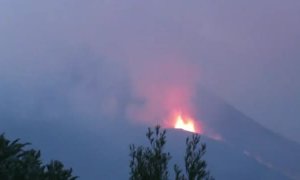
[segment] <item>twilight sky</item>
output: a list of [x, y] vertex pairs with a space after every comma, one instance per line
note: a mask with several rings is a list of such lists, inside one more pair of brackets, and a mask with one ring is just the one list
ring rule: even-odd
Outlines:
[[[144, 109], [138, 109], [134, 103], [126, 106], [126, 114], [137, 119], [144, 118], [155, 119], [168, 110], [170, 104], [191, 104], [185, 99], [191, 99], [195, 92], [196, 86], [200, 83], [261, 124], [294, 140], [300, 142], [300, 94], [300, 70], [300, 0], [254, 0], [250, 1], [232, 0], [191, 0], [187, 1], [173, 0], [155, 0], [151, 1], [129, 0], [104, 0], [100, 1], [60, 0], [45, 1], [31, 0], [24, 1], [12, 0], [1, 0], [0, 8], [0, 99], [4, 99], [0, 104], [1, 112], [19, 113], [21, 117], [36, 111], [36, 107], [42, 108], [38, 102], [52, 99], [51, 94], [67, 94], [68, 103], [78, 111], [92, 115], [103, 114], [115, 115], [118, 108], [122, 109], [117, 97], [132, 94], [137, 97], [142, 97], [144, 101], [149, 102]], [[54, 102], [53, 108], [49, 104], [42, 110], [54, 116], [59, 110]], [[132, 93], [120, 90], [132, 85]], [[182, 96], [184, 100], [173, 101], [174, 97]], [[179, 87], [181, 93], [176, 93]], [[172, 89], [171, 96], [168, 89]]]

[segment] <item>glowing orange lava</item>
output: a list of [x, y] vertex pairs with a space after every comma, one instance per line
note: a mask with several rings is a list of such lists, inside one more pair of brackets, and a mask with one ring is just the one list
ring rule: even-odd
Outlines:
[[184, 119], [183, 120], [182, 115], [178, 115], [176, 118], [176, 120], [174, 128], [179, 129], [180, 129], [191, 132], [196, 133], [197, 133], [195, 126], [195, 125], [192, 119], [186, 118], [188, 119]]

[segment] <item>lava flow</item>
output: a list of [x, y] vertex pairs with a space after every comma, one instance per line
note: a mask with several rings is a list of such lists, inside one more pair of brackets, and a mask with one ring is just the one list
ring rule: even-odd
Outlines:
[[176, 116], [176, 120], [175, 123], [174, 128], [178, 129], [182, 129], [183, 130], [195, 133], [199, 133], [199, 132], [198, 130], [197, 132], [196, 125], [193, 119], [189, 118], [182, 118], [184, 117], [180, 114]]

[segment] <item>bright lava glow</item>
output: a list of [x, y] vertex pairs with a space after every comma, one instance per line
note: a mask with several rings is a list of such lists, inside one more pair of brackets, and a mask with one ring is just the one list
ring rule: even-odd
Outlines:
[[192, 120], [190, 119], [188, 119], [184, 120], [181, 115], [178, 115], [176, 118], [176, 120], [175, 127], [173, 128], [180, 129], [191, 132], [196, 133], [195, 125], [194, 124]]

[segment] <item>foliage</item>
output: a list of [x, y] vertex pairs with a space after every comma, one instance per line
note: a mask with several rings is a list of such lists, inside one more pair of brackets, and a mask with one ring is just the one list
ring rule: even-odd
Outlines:
[[[168, 163], [171, 158], [170, 152], [165, 152], [164, 149], [166, 142], [166, 130], [161, 131], [159, 126], [155, 126], [154, 131], [149, 127], [146, 135], [148, 140], [150, 143], [150, 147], [138, 146], [137, 148], [134, 144], [130, 145], [130, 155], [131, 159], [130, 164], [130, 180], [165, 180], [169, 179]], [[194, 134], [191, 138], [187, 137], [186, 142], [186, 152], [184, 157], [185, 163], [185, 167], [186, 173], [184, 174], [180, 168], [176, 164], [174, 165], [175, 177], [176, 180], [210, 180], [214, 179], [210, 176], [209, 171], [206, 170], [207, 166], [206, 161], [202, 159], [206, 151], [206, 144], [200, 144], [200, 135]]]
[[33, 149], [28, 150], [24, 148], [30, 144], [28, 143], [19, 143], [19, 139], [14, 140], [12, 142], [5, 138], [3, 133], [0, 137], [0, 179], [11, 180], [70, 180], [74, 180], [78, 178], [72, 175], [72, 169], [65, 169], [63, 164], [59, 161], [51, 161], [49, 164], [43, 165], [41, 159], [41, 155], [40, 151], [37, 151]]
[[206, 152], [206, 144], [200, 144], [200, 135], [196, 134], [193, 134], [191, 138], [187, 137], [186, 142], [186, 151], [184, 159], [185, 161], [185, 168], [187, 176], [186, 178], [182, 173], [182, 172], [176, 164], [174, 167], [176, 179], [177, 180], [206, 180], [213, 180], [213, 177], [211, 177], [209, 171], [206, 170], [207, 166], [207, 164], [205, 160], [203, 160], [203, 157]]
[[150, 143], [150, 147], [145, 148], [142, 146], [137, 147], [134, 145], [130, 145], [130, 154], [131, 158], [130, 167], [131, 170], [130, 175], [130, 180], [164, 180], [168, 179], [169, 172], [167, 168], [168, 162], [171, 158], [169, 153], [164, 152], [164, 147], [166, 143], [166, 130], [160, 131], [160, 127], [156, 126], [153, 132], [149, 127], [146, 136]]

